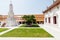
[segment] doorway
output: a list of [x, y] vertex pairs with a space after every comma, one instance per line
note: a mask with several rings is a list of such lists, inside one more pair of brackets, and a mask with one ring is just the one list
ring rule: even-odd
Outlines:
[[57, 24], [57, 19], [55, 15], [53, 18], [53, 23], [56, 24]]

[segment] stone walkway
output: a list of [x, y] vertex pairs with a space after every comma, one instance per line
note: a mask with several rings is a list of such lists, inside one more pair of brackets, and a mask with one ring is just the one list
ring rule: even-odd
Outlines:
[[0, 35], [2, 35], [16, 28], [19, 28], [19, 26], [22, 26], [20, 25], [17, 27], [2, 27], [4, 28], [8, 28], [8, 30], [1, 32]]
[[0, 33], [0, 35], [2, 35], [16, 28], [11, 28], [7, 30]]
[[8, 38], [0, 38], [0, 40], [56, 40], [52, 38], [16, 38], [12, 37], [14, 38], [10, 37], [12, 38], [6, 37]]
[[54, 39], [59, 40], [60, 40], [60, 29], [54, 28], [55, 27], [50, 27], [43, 25], [39, 25], [40, 27], [44, 29], [49, 33], [54, 36]]

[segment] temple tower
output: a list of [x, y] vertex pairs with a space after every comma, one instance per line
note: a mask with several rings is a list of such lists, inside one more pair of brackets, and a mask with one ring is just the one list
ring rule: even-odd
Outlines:
[[13, 6], [12, 1], [10, 1], [9, 9], [8, 16], [6, 21], [6, 25], [4, 26], [9, 27], [14, 27], [18, 25], [18, 23], [17, 23], [15, 18], [14, 17]]

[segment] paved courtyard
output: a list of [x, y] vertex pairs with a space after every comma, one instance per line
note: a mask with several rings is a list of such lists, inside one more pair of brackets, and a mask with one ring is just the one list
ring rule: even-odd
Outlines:
[[53, 35], [55, 40], [60, 40], [60, 29], [55, 28], [50, 26], [49, 28], [48, 25], [40, 25], [38, 26], [42, 26], [40, 27], [44, 29], [52, 35]]

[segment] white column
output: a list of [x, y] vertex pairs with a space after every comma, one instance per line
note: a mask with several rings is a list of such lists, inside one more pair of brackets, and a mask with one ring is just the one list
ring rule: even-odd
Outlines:
[[60, 12], [58, 12], [58, 19], [57, 20], [59, 28], [60, 26]]

